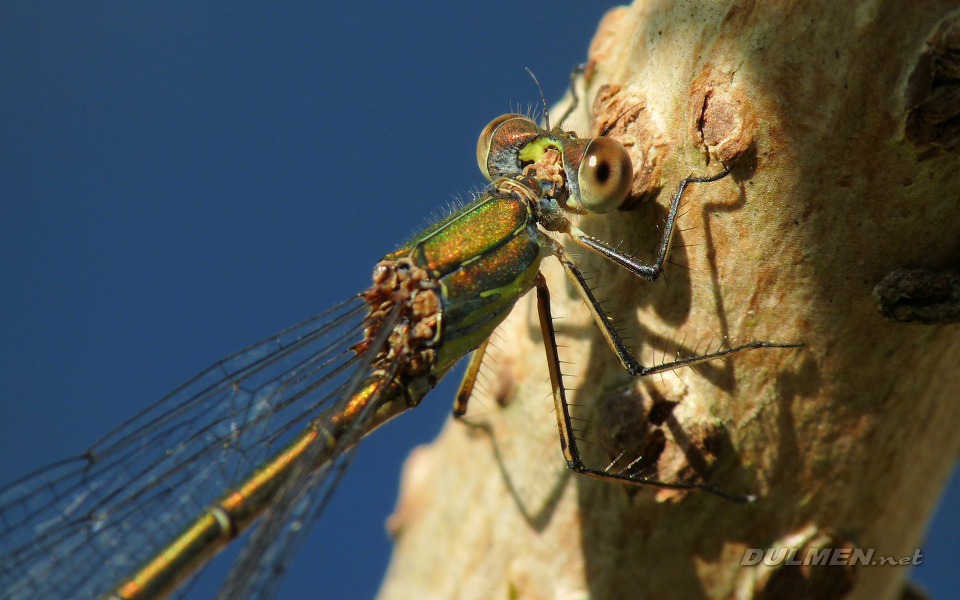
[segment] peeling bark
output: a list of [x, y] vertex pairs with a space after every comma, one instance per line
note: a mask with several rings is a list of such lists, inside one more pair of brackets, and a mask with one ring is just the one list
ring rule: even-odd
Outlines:
[[960, 449], [960, 326], [895, 322], [884, 318], [873, 299], [874, 288], [890, 273], [905, 268], [948, 273], [960, 263], [960, 16], [956, 2], [859, 1], [688, 2], [646, 0], [607, 13], [589, 53], [593, 70], [580, 119], [594, 133], [634, 106], [612, 131], [630, 150], [637, 171], [631, 210], [580, 220], [587, 233], [652, 256], [670, 195], [682, 177], [717, 173], [723, 160], [736, 165], [730, 178], [690, 187], [665, 282], [643, 282], [593, 256], [579, 257], [600, 299], [610, 299], [644, 365], [670, 359], [681, 344], [688, 355], [727, 337], [805, 343], [799, 350], [756, 350], [677, 374], [631, 380], [621, 369], [554, 260], [545, 261], [570, 395], [594, 445], [582, 447], [588, 462], [604, 465], [620, 454], [660, 458], [639, 465], [661, 480], [686, 481], [704, 478], [725, 490], [759, 496], [753, 504], [738, 504], [704, 493], [627, 487], [569, 474], [561, 458], [532, 293], [514, 309], [486, 363], [487, 384], [468, 413], [479, 428], [450, 421], [436, 442], [413, 453], [405, 469], [401, 497], [391, 523], [397, 546], [380, 598], [896, 598], [902, 595], [905, 569], [875, 566], [740, 566], [748, 548], [875, 549], [876, 556], [912, 557]]

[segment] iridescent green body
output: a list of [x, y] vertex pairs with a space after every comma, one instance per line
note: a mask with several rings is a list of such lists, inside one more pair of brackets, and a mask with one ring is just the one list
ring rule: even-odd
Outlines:
[[443, 374], [459, 359], [479, 346], [505, 318], [519, 298], [531, 289], [542, 259], [548, 252], [549, 239], [537, 227], [537, 205], [532, 199], [540, 200], [543, 193], [542, 184], [533, 178], [520, 181], [503, 179], [493, 183], [486, 193], [434, 225], [385, 258], [391, 261], [405, 256], [426, 270], [440, 286], [441, 322], [434, 373]]

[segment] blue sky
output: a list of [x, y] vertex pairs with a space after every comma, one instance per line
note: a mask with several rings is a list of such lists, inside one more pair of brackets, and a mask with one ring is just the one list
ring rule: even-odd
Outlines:
[[[474, 158], [477, 134], [492, 117], [540, 101], [524, 66], [536, 73], [549, 103], [561, 97], [573, 66], [583, 60], [599, 19], [612, 2], [530, 4], [522, 14], [514, 2], [494, 1], [466, 9], [428, 1], [383, 6], [378, 3], [291, 3], [183, 2], [6, 3], [0, 21], [0, 207], [0, 341], [5, 347], [0, 373], [6, 386], [0, 404], [0, 482], [83, 450], [108, 430], [217, 359], [318, 312], [367, 286], [374, 261], [422, 226], [454, 197], [483, 183]], [[456, 382], [451, 378], [416, 410], [367, 439], [321, 522], [300, 553], [280, 595], [370, 598], [374, 595], [391, 549], [382, 523], [394, 504], [401, 461], [412, 446], [432, 440], [448, 413]], [[956, 518], [943, 517], [926, 545], [928, 562], [914, 575], [943, 598], [960, 589], [949, 577], [959, 533]], [[944, 512], [956, 516], [960, 490], [955, 484]]]

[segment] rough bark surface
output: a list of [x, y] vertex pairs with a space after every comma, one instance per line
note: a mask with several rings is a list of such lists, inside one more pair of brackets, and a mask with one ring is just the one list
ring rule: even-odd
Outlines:
[[[605, 465], [621, 451], [660, 458], [647, 466], [653, 476], [675, 482], [703, 478], [728, 491], [757, 494], [756, 503], [738, 504], [701, 492], [681, 493], [600, 482], [568, 473], [561, 456], [532, 293], [518, 305], [489, 352], [484, 390], [472, 399], [470, 418], [484, 429], [449, 421], [438, 440], [410, 456], [392, 525], [396, 550], [379, 598], [896, 598], [902, 594], [905, 569], [875, 566], [740, 566], [746, 548], [874, 548], [877, 556], [912, 557], [960, 449], [960, 325], [893, 322], [882, 315], [873, 288], [898, 268], [950, 274], [960, 261], [960, 13], [957, 2], [883, 0], [851, 2], [811, 0], [697, 2], [644, 0], [606, 15], [589, 53], [594, 69], [579, 118], [594, 133], [633, 106], [612, 133], [630, 149], [637, 171], [633, 210], [583, 218], [579, 226], [591, 234], [651, 257], [672, 191], [685, 175], [717, 173], [722, 159], [736, 165], [731, 178], [690, 187], [665, 282], [647, 283], [580, 251], [580, 263], [646, 365], [671, 358], [681, 342], [687, 355], [725, 337], [804, 342], [799, 350], [756, 350], [682, 372], [633, 380], [624, 374], [553, 259], [545, 260], [570, 396], [592, 445], [582, 447], [588, 463]], [[892, 295], [907, 304], [927, 302], [913, 276], [908, 291]]]

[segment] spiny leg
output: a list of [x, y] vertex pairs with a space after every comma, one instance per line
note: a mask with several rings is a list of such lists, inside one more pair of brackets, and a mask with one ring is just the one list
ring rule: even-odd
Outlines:
[[[549, 306], [549, 293], [541, 275], [536, 282], [539, 313], [552, 383], [563, 452], [569, 467], [576, 472], [599, 479], [651, 485], [675, 489], [701, 489], [725, 498], [737, 501], [748, 501], [753, 497], [732, 495], [705, 484], [674, 484], [640, 479], [622, 473], [588, 468], [583, 464], [577, 448], [560, 372], [555, 337]], [[641, 364], [627, 348], [600, 305], [579, 269], [559, 244], [554, 247], [554, 252], [568, 277], [586, 304], [610, 347], [614, 351], [625, 370], [633, 376], [642, 376], [679, 368], [721, 358], [746, 350], [760, 348], [783, 348], [796, 347], [802, 344], [756, 341], [713, 352], [646, 367]], [[664, 263], [671, 247], [683, 194], [690, 183], [713, 182], [729, 174], [731, 168], [725, 167], [719, 174], [707, 177], [688, 177], [681, 182], [672, 199], [656, 260], [652, 265], [646, 265], [569, 225], [564, 232], [571, 236], [577, 244], [601, 255], [637, 276], [653, 281], [662, 273]]]
[[476, 381], [490, 338], [487, 338], [472, 354], [465, 373], [456, 396], [452, 413], [454, 418], [460, 418], [466, 413], [467, 405]]
[[[559, 244], [554, 250], [571, 282], [587, 305], [607, 342], [616, 354], [625, 370], [634, 376], [642, 376], [692, 365], [724, 357], [745, 350], [760, 348], [784, 348], [797, 347], [802, 344], [755, 341], [715, 352], [686, 358], [648, 367], [644, 367], [628, 350], [593, 294], [582, 274]], [[730, 173], [731, 167], [725, 167], [721, 172], [713, 176], [699, 177], [688, 177], [682, 180], [672, 198], [656, 260], [652, 265], [643, 265], [632, 257], [622, 253], [602, 241], [587, 235], [576, 227], [568, 226], [565, 231], [579, 245], [597, 253], [639, 277], [653, 281], [662, 273], [664, 263], [671, 247], [682, 197], [689, 184], [712, 182], [721, 179]]]
[[663, 266], [671, 246], [683, 194], [689, 184], [712, 182], [721, 179], [730, 173], [732, 167], [725, 167], [719, 174], [705, 177], [688, 177], [681, 181], [672, 199], [668, 213], [656, 261], [651, 265], [642, 264], [632, 257], [621, 253], [604, 242], [588, 235], [579, 229], [571, 225], [563, 232], [570, 236], [577, 244], [601, 255], [635, 275], [654, 282], [662, 272]]
[[633, 376], [643, 376], [688, 366], [724, 357], [745, 350], [763, 348], [787, 348], [798, 347], [802, 345], [797, 343], [780, 343], [764, 341], [755, 341], [701, 355], [684, 358], [647, 367], [642, 365], [627, 348], [590, 288], [581, 272], [559, 244], [554, 251], [566, 274], [586, 304], [608, 344], [617, 356], [624, 369]]
[[538, 273], [535, 284], [539, 320], [543, 336], [559, 431], [562, 452], [569, 468], [575, 472], [590, 477], [602, 480], [653, 486], [674, 489], [699, 489], [733, 501], [744, 502], [751, 501], [753, 497], [729, 494], [710, 485], [694, 483], [689, 484], [671, 483], [642, 479], [616, 472], [594, 469], [585, 466], [580, 455], [572, 423], [572, 419], [566, 398], [560, 368], [560, 362], [550, 308], [550, 296], [546, 282], [542, 274]]

